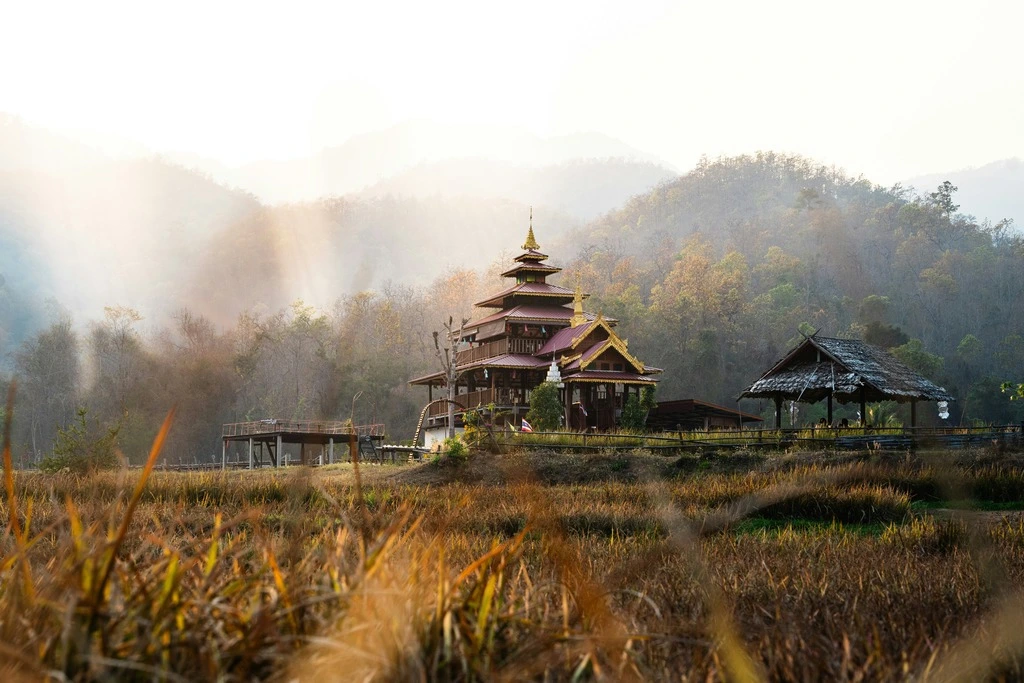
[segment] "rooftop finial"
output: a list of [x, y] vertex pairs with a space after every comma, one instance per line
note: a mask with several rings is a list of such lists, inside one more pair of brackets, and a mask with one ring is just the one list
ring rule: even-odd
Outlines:
[[583, 297], [581, 283], [581, 273], [576, 272], [576, 285], [574, 297], [573, 315], [570, 320], [570, 327], [575, 327], [583, 324], [587, 321], [583, 311]]
[[529, 229], [526, 241], [521, 247], [525, 250], [539, 250], [539, 245], [535, 239], [532, 227], [532, 205], [530, 208], [530, 218]]

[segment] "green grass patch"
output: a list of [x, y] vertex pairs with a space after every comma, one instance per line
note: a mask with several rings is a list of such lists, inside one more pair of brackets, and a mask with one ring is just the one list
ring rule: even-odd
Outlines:
[[912, 502], [911, 507], [912, 511], [925, 511], [941, 509], [969, 510], [980, 511], [1009, 511], [1024, 510], [1024, 500], [1012, 501], [954, 500], [921, 500]]
[[751, 517], [740, 521], [731, 528], [736, 535], [758, 534], [775, 535], [797, 533], [814, 535], [829, 534], [848, 534], [858, 536], [867, 536], [880, 537], [886, 528], [886, 524], [878, 523], [841, 523], [833, 521], [829, 522], [821, 520], [801, 518], [787, 519], [773, 519], [761, 517]]

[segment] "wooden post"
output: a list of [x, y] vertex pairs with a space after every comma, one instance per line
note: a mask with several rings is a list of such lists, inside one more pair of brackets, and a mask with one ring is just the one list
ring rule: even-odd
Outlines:
[[333, 436], [329, 438], [329, 446], [328, 459], [330, 464], [334, 464], [335, 460], [334, 451], [334, 441]]
[[830, 390], [827, 399], [827, 420], [828, 426], [830, 429], [833, 425], [833, 393], [831, 389]]
[[227, 439], [222, 439], [222, 470], [226, 469], [226, 453]]
[[283, 441], [282, 435], [279, 433], [276, 438], [276, 466], [281, 467], [282, 465], [283, 455], [282, 451]]
[[911, 428], [915, 428], [917, 419], [916, 408], [916, 400], [910, 400], [911, 424]]
[[358, 437], [355, 433], [351, 433], [348, 435], [349, 453], [351, 462], [357, 462], [358, 458]]
[[860, 422], [862, 427], [867, 426], [866, 405], [865, 392], [863, 386], [860, 390], [859, 399], [860, 397], [860, 412], [861, 418]]
[[248, 440], [248, 469], [253, 469], [253, 450], [254, 452], [253, 443], [253, 439], [251, 435]]
[[781, 429], [782, 421], [782, 398], [781, 394], [777, 394], [774, 398], [775, 406], [775, 429], [777, 430]]

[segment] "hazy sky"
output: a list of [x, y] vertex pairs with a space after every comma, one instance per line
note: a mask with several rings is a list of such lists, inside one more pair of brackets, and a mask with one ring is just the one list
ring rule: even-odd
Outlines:
[[282, 2], [266, 6], [251, 2], [4, 2], [0, 23], [0, 110], [49, 127], [120, 136], [160, 151], [194, 152], [230, 163], [302, 155], [357, 134], [411, 119], [520, 126], [542, 135], [599, 130], [688, 170], [699, 157], [771, 149], [804, 154], [886, 184], [918, 173], [949, 170], [1024, 154], [1024, 80], [1020, 42], [1024, 2], [810, 2], [516, 2]]

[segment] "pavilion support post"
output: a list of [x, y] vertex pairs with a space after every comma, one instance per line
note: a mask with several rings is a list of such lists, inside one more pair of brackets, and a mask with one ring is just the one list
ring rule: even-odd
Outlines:
[[433, 393], [432, 391], [433, 387], [432, 383], [428, 383], [428, 403], [431, 403], [433, 400]]
[[324, 464], [326, 446], [322, 444], [320, 449], [318, 465], [322, 467]]
[[355, 463], [358, 459], [358, 436], [354, 433], [350, 433], [348, 436], [349, 453], [351, 462]]
[[910, 400], [910, 416], [911, 428], [915, 428], [917, 425], [916, 423], [917, 421], [916, 400]]
[[253, 438], [250, 436], [248, 440], [248, 469], [253, 469], [253, 461], [254, 447]]
[[833, 423], [833, 392], [830, 390], [827, 397], [827, 422], [829, 427], [832, 427]]
[[775, 429], [781, 429], [782, 423], [782, 398], [781, 394], [777, 394], [774, 398], [775, 406]]
[[863, 387], [859, 391], [860, 415], [861, 416], [860, 423], [862, 427], [867, 426], [866, 401], [865, 392]]
[[330, 464], [334, 464], [335, 460], [334, 449], [334, 441], [333, 437], [330, 437], [328, 447], [328, 460]]
[[226, 457], [227, 439], [222, 439], [222, 470], [226, 469]]
[[281, 468], [283, 459], [283, 439], [281, 434], [278, 434], [276, 438], [276, 466]]

